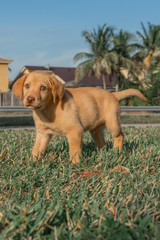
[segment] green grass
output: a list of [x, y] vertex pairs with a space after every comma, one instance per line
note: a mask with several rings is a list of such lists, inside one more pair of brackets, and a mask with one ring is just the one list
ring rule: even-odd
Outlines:
[[[120, 116], [121, 122], [122, 124], [129, 123], [127, 124], [144, 123], [160, 123], [160, 115], [158, 114], [148, 115], [144, 115], [138, 114], [137, 115], [129, 114], [131, 115], [121, 114], [121, 118]], [[34, 124], [33, 117], [31, 116], [27, 116], [28, 115], [24, 116], [0, 116], [0, 126], [33, 126]]]
[[120, 119], [121, 123], [124, 124], [149, 124], [160, 123], [160, 114], [144, 115], [146, 114], [135, 114], [137, 115], [132, 114], [128, 115], [130, 114], [125, 115], [121, 114]]
[[0, 126], [30, 126], [34, 125], [33, 117], [31, 116], [14, 116], [10, 117], [4, 116], [6, 117], [2, 116], [4, 117], [0, 117]]
[[130, 128], [123, 128], [125, 136], [124, 148], [121, 154], [112, 150], [112, 142], [110, 134], [106, 131], [106, 148], [101, 151], [96, 149], [90, 136], [86, 133], [83, 140], [83, 158], [79, 164], [73, 165], [69, 160], [68, 147], [68, 143], [66, 139], [56, 137], [52, 139], [47, 149], [46, 154], [40, 161], [33, 162], [31, 155], [31, 149], [33, 145], [35, 136], [35, 132], [31, 130], [16, 131], [14, 130], [0, 130], [0, 239], [62, 239], [80, 239], [85, 240], [92, 239], [127, 240], [160, 239], [160, 229], [158, 221], [160, 220], [160, 128]]

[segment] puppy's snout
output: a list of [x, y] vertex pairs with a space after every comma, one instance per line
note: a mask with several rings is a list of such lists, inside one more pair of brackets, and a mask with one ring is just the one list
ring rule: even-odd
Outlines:
[[35, 101], [35, 97], [31, 96], [27, 96], [27, 102], [30, 103], [31, 103]]

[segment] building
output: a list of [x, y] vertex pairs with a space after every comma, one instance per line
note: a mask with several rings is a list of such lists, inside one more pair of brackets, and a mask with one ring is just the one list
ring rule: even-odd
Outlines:
[[9, 87], [9, 83], [8, 70], [8, 63], [9, 65], [12, 61], [12, 60], [7, 58], [1, 57], [0, 58], [0, 92], [7, 92]]
[[[14, 82], [19, 78], [25, 74], [30, 73], [34, 71], [44, 71], [48, 72], [53, 75], [66, 86], [69, 87], [89, 86], [99, 87], [103, 87], [103, 83], [102, 79], [98, 79], [94, 76], [89, 77], [87, 74], [81, 81], [80, 81], [76, 83], [75, 80], [75, 72], [76, 68], [64, 67], [55, 67], [47, 66], [49, 67], [37, 66], [24, 66], [20, 72], [16, 77], [14, 80]], [[116, 79], [116, 75], [114, 72], [110, 77], [107, 75], [105, 76], [107, 88], [109, 90], [113, 90], [113, 85], [114, 87]]]

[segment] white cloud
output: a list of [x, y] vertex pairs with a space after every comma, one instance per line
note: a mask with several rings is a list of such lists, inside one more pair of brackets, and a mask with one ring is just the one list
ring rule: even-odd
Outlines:
[[47, 56], [47, 52], [45, 51], [40, 51], [36, 53], [36, 57], [34, 58], [41, 60], [39, 59], [43, 59]]

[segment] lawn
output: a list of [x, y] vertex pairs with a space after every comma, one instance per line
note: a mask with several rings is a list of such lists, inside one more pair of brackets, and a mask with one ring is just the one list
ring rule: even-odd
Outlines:
[[31, 130], [0, 130], [0, 239], [52, 239], [59, 240], [70, 239], [85, 240], [92, 239], [127, 240], [160, 239], [160, 151], [160, 128], [138, 128], [130, 127], [123, 129], [125, 136], [124, 147], [121, 154], [112, 150], [112, 142], [110, 134], [106, 131], [106, 147], [102, 151], [98, 151], [88, 133], [84, 133], [83, 146], [83, 158], [79, 164], [74, 165], [69, 161], [68, 148], [68, 143], [66, 139], [56, 137], [52, 139], [47, 149], [46, 154], [40, 161], [33, 162], [31, 155], [31, 149], [33, 145], [35, 136], [35, 132]]
[[[160, 123], [160, 114], [144, 115], [146, 114], [121, 114], [120, 118], [121, 124], [149, 124]], [[0, 115], [0, 127], [3, 126], [33, 126], [34, 124], [33, 117], [30, 115], [23, 115], [17, 116], [12, 115], [6, 116]]]

